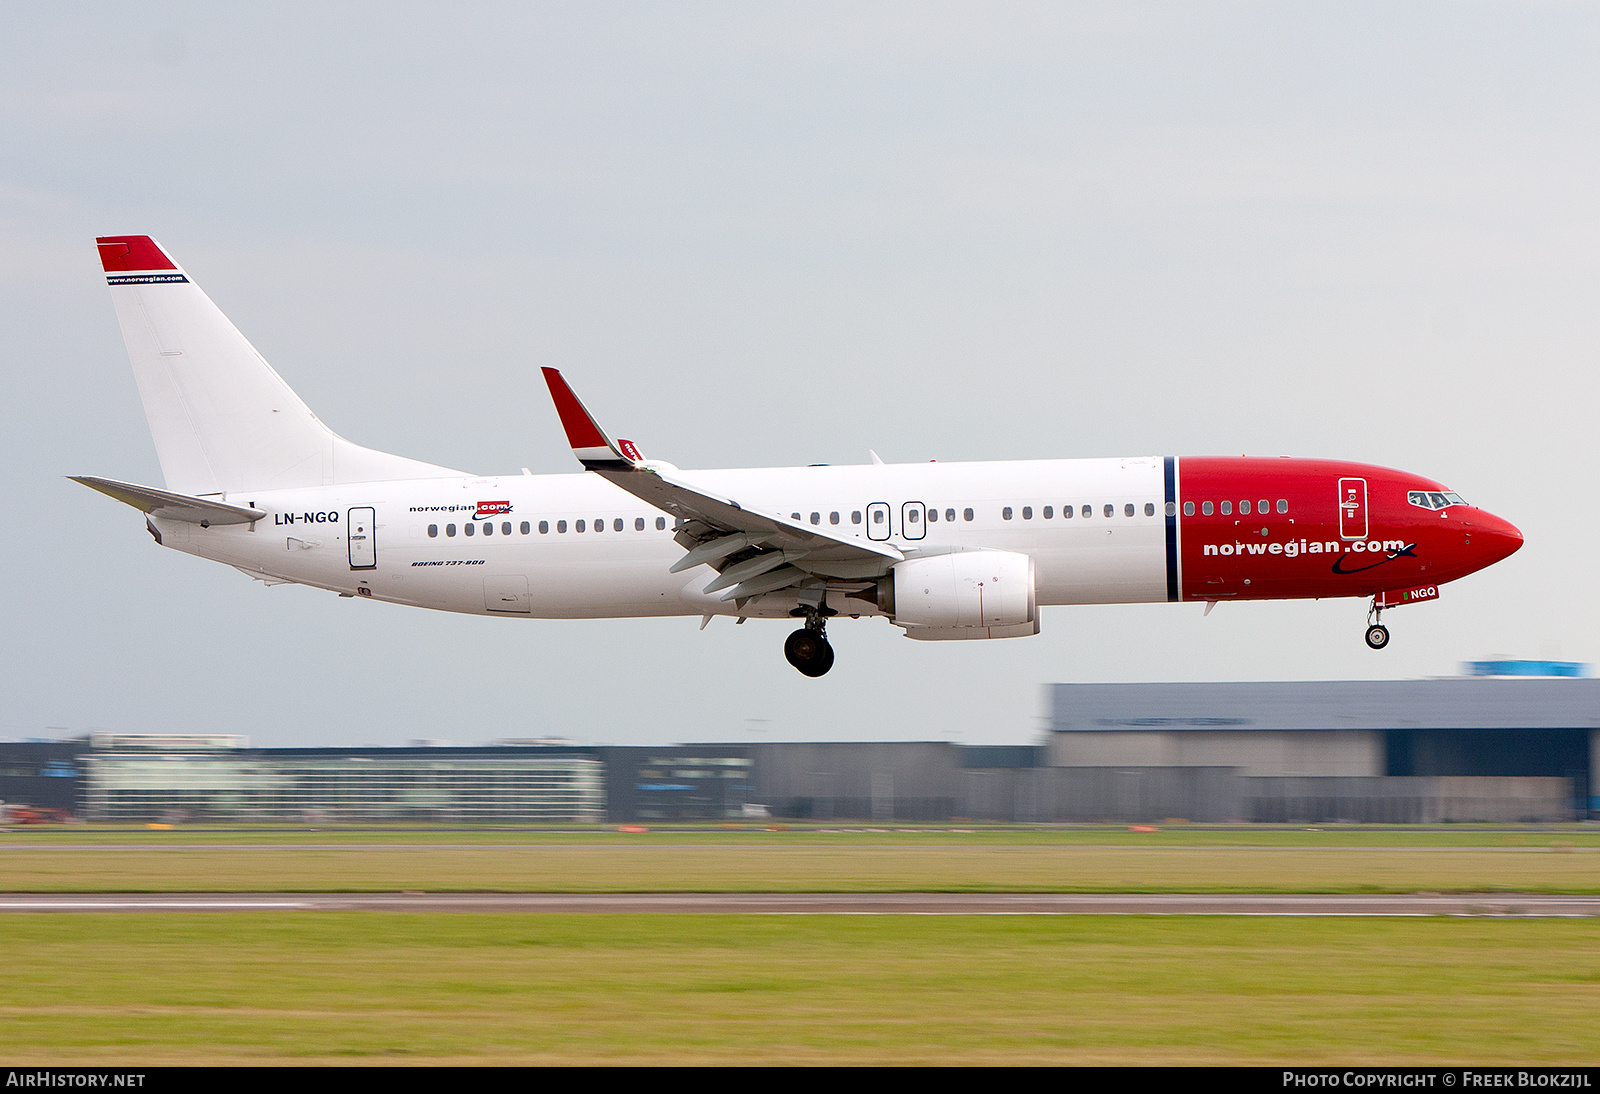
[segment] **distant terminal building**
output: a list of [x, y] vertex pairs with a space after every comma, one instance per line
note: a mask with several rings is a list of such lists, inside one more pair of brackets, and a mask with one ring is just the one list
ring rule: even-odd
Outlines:
[[423, 740], [402, 748], [254, 748], [237, 735], [96, 735], [72, 741], [0, 743], [0, 800], [112, 822], [543, 823], [722, 821], [769, 817], [801, 820], [1078, 822], [1155, 820], [1317, 822], [1560, 821], [1600, 813], [1600, 681], [1570, 663], [1483, 662], [1459, 679], [1246, 683], [1050, 684], [1050, 732], [1036, 745], [968, 746], [947, 742], [741, 742], [639, 747], [581, 746], [559, 737], [509, 739], [478, 747]]
[[167, 736], [95, 734], [78, 758], [83, 770], [81, 805], [85, 818], [104, 821], [150, 821], [174, 816], [199, 821], [592, 821], [604, 819], [603, 764], [593, 756], [569, 749], [420, 747], [337, 749], [251, 749], [243, 737], [217, 735]]

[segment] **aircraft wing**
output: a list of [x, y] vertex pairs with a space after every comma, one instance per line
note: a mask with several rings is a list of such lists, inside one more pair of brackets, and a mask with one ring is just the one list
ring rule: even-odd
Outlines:
[[861, 580], [878, 577], [906, 556], [889, 544], [846, 537], [775, 514], [757, 510], [693, 484], [672, 468], [645, 461], [632, 441], [610, 439], [555, 368], [544, 368], [544, 376], [572, 448], [583, 466], [637, 497], [678, 518], [676, 541], [688, 551], [671, 569], [676, 573], [703, 564], [717, 569], [720, 575], [706, 587], [706, 593], [726, 589], [724, 600], [741, 599], [826, 578]]
[[256, 509], [165, 491], [150, 487], [92, 476], [68, 476], [73, 480], [153, 516], [209, 526], [252, 523], [265, 517], [267, 513]]

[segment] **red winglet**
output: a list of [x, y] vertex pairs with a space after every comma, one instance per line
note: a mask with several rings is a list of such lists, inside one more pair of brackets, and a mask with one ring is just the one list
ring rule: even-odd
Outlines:
[[119, 272], [161, 270], [174, 270], [178, 268], [149, 236], [121, 236], [117, 237], [100, 237], [96, 240], [104, 270], [108, 273]]
[[609, 449], [609, 443], [604, 434], [556, 369], [545, 367], [542, 371], [557, 411], [572, 448], [576, 450]]

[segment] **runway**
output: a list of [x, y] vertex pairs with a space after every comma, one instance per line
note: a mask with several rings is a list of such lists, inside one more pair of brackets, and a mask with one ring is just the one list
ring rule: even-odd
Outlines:
[[505, 893], [339, 893], [285, 894], [198, 893], [180, 894], [98, 893], [94, 894], [15, 894], [0, 896], [0, 913], [219, 913], [305, 911], [447, 913], [590, 914], [877, 915], [1183, 915], [1317, 917], [1421, 917], [1425, 916], [1567, 918], [1600, 916], [1600, 895], [1497, 894], [1295, 895], [923, 893], [854, 894], [846, 893], [509, 894]]

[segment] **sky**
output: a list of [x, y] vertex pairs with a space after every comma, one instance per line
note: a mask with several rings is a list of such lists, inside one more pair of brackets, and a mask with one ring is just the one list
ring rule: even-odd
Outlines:
[[[76, 736], [88, 731], [245, 733], [257, 745], [352, 745], [561, 735], [585, 743], [922, 739], [1021, 744], [1040, 735], [1047, 682], [1385, 678], [1452, 675], [1463, 660], [1508, 656], [1600, 661], [1596, 409], [1600, 282], [1600, 10], [1585, 4], [708, 3], [117, 5], [72, 2], [9, 8], [0, 37], [0, 487], [1, 738]], [[326, 423], [354, 442], [481, 474], [575, 469], [537, 370], [559, 366], [609, 427], [682, 468], [900, 461], [1251, 453], [1357, 459], [1433, 477], [1524, 530], [1520, 554], [1389, 616], [1390, 648], [1366, 649], [1362, 601], [1110, 606], [1045, 608], [1037, 638], [916, 644], [883, 619], [834, 623], [835, 670], [810, 681], [783, 661], [784, 622], [532, 621], [450, 615], [253, 582], [232, 569], [156, 547], [137, 513], [65, 479], [72, 473], [162, 483], [92, 238], [142, 233], [157, 237]]]

